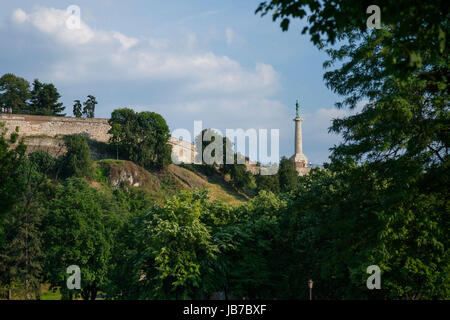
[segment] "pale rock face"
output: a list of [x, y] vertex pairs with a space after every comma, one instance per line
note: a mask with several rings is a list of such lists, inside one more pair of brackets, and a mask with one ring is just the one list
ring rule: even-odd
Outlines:
[[136, 174], [136, 172], [133, 173], [125, 171], [121, 171], [118, 178], [112, 179], [111, 179], [110, 183], [112, 187], [117, 188], [119, 188], [122, 184], [126, 184], [126, 185], [135, 187], [139, 187], [141, 186], [141, 182], [136, 179], [138, 177], [134, 177], [134, 174]]

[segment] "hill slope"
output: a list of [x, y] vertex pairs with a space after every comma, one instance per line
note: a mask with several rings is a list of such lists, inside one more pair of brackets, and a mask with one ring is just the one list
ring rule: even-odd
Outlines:
[[247, 197], [236, 190], [219, 174], [215, 174], [208, 176], [202, 174], [200, 170], [195, 170], [195, 167], [186, 168], [171, 164], [166, 172], [154, 172], [148, 171], [130, 161], [118, 160], [100, 160], [95, 163], [97, 170], [97, 182], [105, 184], [112, 188], [131, 187], [142, 188], [154, 199], [159, 201], [183, 189], [207, 189], [212, 200], [219, 200], [227, 204], [238, 205], [246, 201]]

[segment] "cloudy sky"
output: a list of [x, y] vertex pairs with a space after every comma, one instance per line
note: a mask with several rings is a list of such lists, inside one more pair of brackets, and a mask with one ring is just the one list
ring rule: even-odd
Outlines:
[[[0, 5], [0, 73], [13, 73], [30, 81], [35, 78], [55, 84], [62, 96], [68, 115], [72, 115], [73, 99], [84, 100], [89, 93], [97, 97], [96, 117], [108, 117], [114, 108], [131, 107], [138, 111], [155, 111], [164, 116], [171, 130], [183, 127], [193, 132], [193, 120], [202, 120], [204, 128], [210, 127], [220, 129], [255, 128], [280, 129], [280, 155], [292, 156], [294, 149], [294, 131], [295, 99], [300, 99], [303, 122], [303, 151], [313, 163], [320, 164], [327, 161], [330, 147], [339, 141], [339, 137], [328, 134], [331, 119], [345, 115], [345, 111], [334, 109], [334, 103], [340, 99], [324, 85], [322, 64], [327, 57], [310, 44], [308, 37], [300, 34], [301, 23], [293, 24], [290, 31], [285, 33], [268, 17], [262, 18], [254, 14], [259, 0], [181, 0], [159, 1], [140, 0], [120, 1], [107, 0], [87, 1], [2, 1]], [[76, 4], [81, 10], [81, 28], [73, 30], [66, 27], [66, 8]]]

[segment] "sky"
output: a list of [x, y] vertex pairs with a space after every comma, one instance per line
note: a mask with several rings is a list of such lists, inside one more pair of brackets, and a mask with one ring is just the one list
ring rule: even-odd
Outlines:
[[[294, 131], [295, 101], [299, 98], [303, 122], [303, 152], [313, 164], [328, 162], [329, 148], [340, 141], [340, 137], [327, 133], [332, 119], [347, 115], [347, 110], [337, 110], [333, 104], [342, 99], [327, 88], [323, 79], [324, 70], [322, 64], [328, 57], [312, 45], [308, 36], [300, 33], [302, 22], [293, 22], [288, 32], [282, 32], [278, 23], [272, 22], [271, 16], [261, 17], [254, 12], [260, 1], [224, 0], [156, 1], [142, 0], [117, 1], [107, 0], [85, 1], [1, 1], [0, 6], [0, 74], [13, 73], [32, 82], [35, 78], [56, 85], [68, 116], [72, 116], [73, 100], [78, 99], [84, 101], [90, 93], [97, 98], [96, 117], [108, 118], [115, 108], [130, 107], [137, 111], [152, 111], [161, 114], [166, 120], [171, 131], [182, 127], [193, 133], [194, 120], [202, 120], [204, 128], [229, 129], [280, 129], [280, 156], [292, 156], [294, 152]], [[67, 9], [71, 4], [80, 7], [81, 26], [78, 30], [66, 28]]]

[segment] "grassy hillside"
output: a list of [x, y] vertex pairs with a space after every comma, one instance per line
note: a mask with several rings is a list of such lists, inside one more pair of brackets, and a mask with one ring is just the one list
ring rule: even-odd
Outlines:
[[[227, 204], [238, 205], [248, 200], [248, 196], [232, 186], [222, 174], [209, 170], [207, 174], [202, 170], [201, 166], [191, 165], [187, 165], [179, 166], [171, 164], [166, 172], [150, 172], [137, 165], [132, 162], [123, 160], [113, 160], [109, 158], [115, 157], [115, 152], [108, 144], [90, 139], [86, 139], [91, 153], [91, 157], [95, 162], [97, 173], [96, 179], [90, 183], [96, 187], [113, 188], [119, 188], [124, 186], [142, 188], [148, 193], [150, 198], [160, 201], [166, 197], [174, 194], [181, 189], [208, 189], [211, 199], [215, 200], [219, 200]], [[56, 158], [66, 151], [61, 137], [36, 136], [31, 136], [26, 138], [26, 143], [28, 147], [28, 152], [39, 150], [43, 150], [49, 153]], [[246, 194], [252, 194], [251, 190], [246, 190]]]
[[189, 166], [183, 167], [171, 164], [166, 172], [154, 172], [148, 171], [130, 161], [118, 160], [100, 160], [95, 162], [97, 174], [93, 185], [109, 188], [117, 188], [130, 187], [144, 189], [150, 197], [159, 202], [166, 197], [174, 194], [178, 191], [184, 189], [207, 189], [212, 200], [219, 200], [227, 204], [238, 205], [246, 201], [248, 198], [233, 187], [218, 173], [206, 176], [199, 169], [194, 166]]

